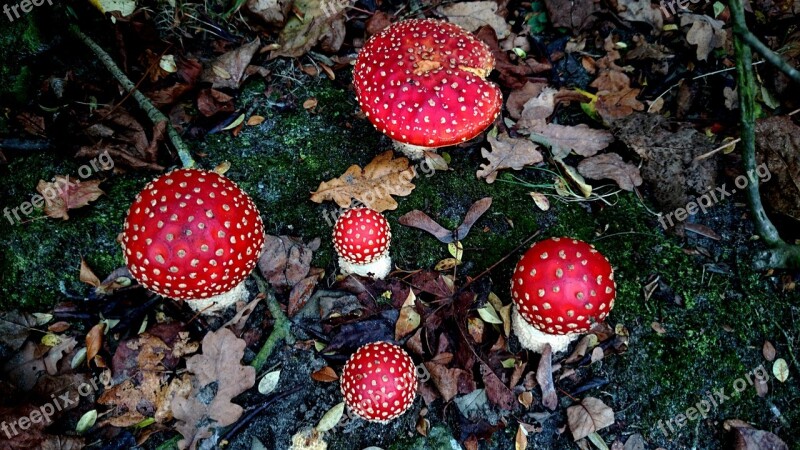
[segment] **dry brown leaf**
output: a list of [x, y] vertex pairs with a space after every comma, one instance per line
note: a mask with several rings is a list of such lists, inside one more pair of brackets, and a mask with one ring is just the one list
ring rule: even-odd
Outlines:
[[789, 450], [788, 445], [775, 434], [766, 431], [755, 429], [750, 425], [734, 419], [725, 421], [724, 428], [730, 430], [733, 437], [733, 450]]
[[81, 259], [79, 280], [84, 283], [88, 284], [94, 287], [98, 287], [102, 284], [99, 279], [88, 265], [82, 257]]
[[221, 55], [213, 61], [206, 67], [201, 76], [201, 81], [212, 83], [212, 89], [225, 88], [238, 89], [246, 77], [245, 72], [253, 57], [261, 46], [260, 38], [257, 38], [252, 41], [234, 50], [228, 52]]
[[551, 123], [534, 127], [532, 131], [546, 138], [552, 146], [553, 154], [554, 158], [558, 159], [564, 157], [572, 151], [581, 156], [587, 157], [595, 155], [599, 151], [607, 147], [614, 139], [613, 135], [606, 130], [593, 129], [584, 124], [580, 124], [575, 126], [567, 126]]
[[536, 373], [536, 379], [542, 391], [542, 405], [554, 412], [558, 404], [558, 400], [554, 385], [552, 370], [552, 350], [549, 344], [547, 344], [541, 356]]
[[277, 290], [282, 291], [295, 286], [309, 276], [311, 269], [310, 264], [313, 257], [313, 252], [319, 248], [320, 242], [319, 237], [306, 244], [299, 238], [287, 236], [280, 236], [266, 235], [263, 252], [258, 263], [258, 268], [267, 281]]
[[316, 191], [312, 193], [311, 200], [318, 203], [328, 200], [335, 201], [341, 208], [350, 208], [353, 199], [357, 200], [366, 206], [379, 212], [396, 209], [398, 205], [391, 195], [404, 196], [409, 195], [415, 187], [410, 181], [416, 176], [415, 170], [410, 166], [407, 158], [394, 158], [391, 150], [378, 155], [362, 169], [357, 165], [350, 166], [344, 174], [339, 177], [321, 183]]
[[295, 0], [292, 4], [293, 13], [281, 31], [278, 43], [278, 49], [271, 53], [271, 57], [300, 57], [317, 45], [325, 52], [329, 54], [337, 52], [344, 42], [345, 34], [345, 10], [346, 2], [323, 0]]
[[318, 283], [324, 275], [324, 270], [320, 269], [313, 269], [310, 271], [311, 275], [303, 279], [292, 287], [289, 297], [289, 302], [287, 310], [287, 316], [292, 317], [303, 308], [311, 297]]
[[528, 433], [520, 422], [515, 438], [515, 450], [526, 450], [528, 445], [527, 435]]
[[568, 423], [575, 441], [582, 439], [595, 432], [614, 424], [615, 420], [614, 415], [614, 411], [600, 400], [592, 397], [586, 397], [579, 403], [567, 409]]
[[726, 32], [723, 30], [724, 22], [712, 18], [704, 15], [692, 14], [683, 14], [681, 17], [681, 27], [692, 24], [686, 36], [687, 42], [693, 45], [697, 45], [696, 54], [698, 60], [705, 61], [711, 51], [724, 45], [727, 37]]
[[259, 18], [268, 26], [281, 28], [285, 23], [289, 15], [293, 1], [291, 0], [247, 0], [246, 9]]
[[328, 383], [333, 382], [339, 379], [339, 378], [335, 371], [331, 367], [327, 366], [319, 370], [312, 373], [311, 378], [315, 381], [319, 382]]
[[636, 99], [641, 89], [628, 88], [618, 91], [601, 91], [597, 93], [597, 100], [595, 105], [597, 113], [607, 122], [617, 119], [629, 116], [635, 111], [644, 111], [644, 105]]
[[315, 97], [311, 97], [304, 101], [302, 107], [307, 110], [311, 110], [313, 109], [318, 105], [318, 101]]
[[777, 352], [775, 348], [770, 341], [765, 341], [762, 348], [762, 353], [765, 359], [770, 362], [774, 361]]
[[259, 125], [265, 121], [265, 117], [263, 116], [257, 115], [253, 115], [247, 120], [246, 124], [249, 126], [255, 126]]
[[592, 15], [600, 10], [600, 4], [591, 0], [545, 0], [545, 4], [547, 8], [548, 16], [554, 28], [565, 27], [575, 32], [589, 25], [593, 20]]
[[424, 364], [431, 376], [431, 379], [445, 402], [452, 400], [460, 391], [459, 387], [463, 384], [468, 384], [474, 391], [474, 383], [470, 373], [462, 369], [456, 368], [448, 368], [441, 364], [431, 361]]
[[504, 18], [497, 15], [498, 5], [495, 1], [474, 1], [472, 2], [459, 2], [453, 3], [440, 7], [437, 11], [448, 18], [450, 22], [454, 23], [471, 32], [477, 31], [480, 27], [487, 25], [493, 28], [498, 38], [503, 39], [509, 35], [511, 27]]
[[401, 308], [395, 327], [395, 339], [399, 341], [406, 336], [418, 328], [421, 322], [421, 318], [415, 307], [416, 297], [413, 290], [409, 290], [408, 295]]
[[37, 190], [44, 198], [44, 212], [48, 217], [69, 220], [68, 210], [80, 208], [87, 205], [91, 202], [96, 200], [105, 193], [99, 188], [100, 180], [81, 181], [72, 179], [68, 176], [56, 176], [54, 182], [50, 183], [40, 180], [37, 186]]
[[526, 84], [520, 89], [513, 90], [508, 96], [506, 100], [506, 109], [508, 110], [509, 116], [516, 120], [520, 119], [523, 110], [528, 101], [539, 96], [547, 84], [542, 82], [537, 83], [531, 82], [526, 82]]
[[642, 184], [642, 179], [638, 169], [634, 164], [624, 162], [622, 157], [615, 153], [605, 153], [584, 159], [578, 164], [577, 168], [580, 174], [587, 178], [596, 180], [607, 179], [611, 179], [615, 181], [621, 189], [628, 191], [633, 191], [634, 187]]
[[537, 96], [533, 97], [526, 101], [519, 116], [517, 127], [522, 133], [528, 133], [537, 126], [544, 126], [546, 119], [553, 114], [555, 107], [557, 91], [549, 87], [543, 87]]
[[543, 161], [542, 155], [538, 150], [538, 146], [527, 139], [512, 138], [503, 132], [495, 137], [490, 134], [486, 137], [492, 148], [491, 152], [482, 148], [482, 153], [483, 157], [489, 160], [488, 164], [481, 164], [481, 168], [476, 173], [476, 177], [485, 179], [487, 183], [493, 183], [497, 176], [499, 170], [510, 168], [516, 170], [520, 170], [526, 166], [536, 164]]
[[616, 6], [618, 12], [621, 18], [630, 21], [646, 22], [653, 27], [653, 34], [660, 34], [663, 27], [663, 16], [661, 10], [655, 5], [648, 0], [618, 0]]
[[[194, 355], [186, 361], [187, 370], [191, 375], [184, 375], [171, 404], [173, 415], [178, 421], [175, 427], [184, 437], [177, 446], [182, 449], [195, 449], [200, 441], [211, 435], [211, 428], [223, 427], [233, 424], [241, 417], [243, 410], [242, 406], [232, 403], [232, 399], [255, 385], [255, 368], [241, 364], [246, 344], [244, 340], [237, 338], [228, 328], [222, 328], [214, 332], [207, 333], [202, 342], [202, 355]], [[209, 400], [210, 386], [213, 382], [216, 386], [214, 398]]]
[[91, 361], [99, 352], [102, 347], [105, 328], [105, 323], [98, 323], [90, 329], [86, 336], [85, 340], [87, 351], [86, 360]]
[[230, 113], [235, 111], [235, 107], [233, 97], [215, 89], [208, 88], [200, 91], [197, 98], [197, 107], [199, 112], [206, 117], [210, 117], [218, 113]]
[[514, 408], [515, 402], [515, 398], [512, 392], [500, 379], [488, 365], [481, 363], [480, 369], [486, 392], [489, 402], [501, 409], [510, 410]]

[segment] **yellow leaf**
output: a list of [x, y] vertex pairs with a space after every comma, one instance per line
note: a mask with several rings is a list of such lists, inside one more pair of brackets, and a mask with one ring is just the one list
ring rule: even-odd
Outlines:
[[419, 327], [421, 320], [419, 313], [417, 313], [414, 307], [415, 306], [416, 296], [411, 289], [408, 296], [400, 310], [399, 318], [396, 323], [395, 334], [396, 340], [400, 340]]
[[461, 261], [455, 258], [447, 258], [438, 262], [434, 268], [434, 270], [439, 271], [448, 271], [461, 264]]
[[779, 358], [774, 361], [773, 367], [773, 374], [777, 380], [783, 383], [787, 380], [789, 375], [789, 371], [787, 363], [783, 358]]
[[258, 115], [253, 115], [248, 119], [247, 124], [249, 126], [255, 126], [260, 124], [264, 122], [265, 121], [265, 117]]

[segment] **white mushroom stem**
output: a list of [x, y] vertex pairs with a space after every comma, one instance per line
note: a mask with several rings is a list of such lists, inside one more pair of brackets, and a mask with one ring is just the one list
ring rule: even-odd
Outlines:
[[523, 347], [537, 353], [542, 353], [546, 344], [550, 343], [553, 354], [567, 350], [571, 342], [580, 336], [580, 333], [567, 334], [563, 335], [547, 334], [539, 330], [527, 322], [519, 313], [515, 305], [512, 309], [512, 323], [514, 332]]
[[186, 300], [187, 304], [195, 311], [200, 312], [205, 315], [211, 315], [219, 313], [240, 300], [247, 301], [249, 294], [244, 281], [243, 281], [230, 291], [211, 297], [198, 299]]
[[416, 161], [424, 159], [425, 155], [425, 151], [431, 151], [435, 152], [437, 148], [426, 147], [403, 143], [398, 141], [393, 141], [395, 149], [405, 155], [410, 159]]
[[352, 263], [339, 256], [339, 263], [342, 274], [354, 274], [375, 279], [383, 279], [388, 275], [392, 267], [391, 260], [388, 250], [384, 255], [376, 259], [369, 263], [361, 264]]

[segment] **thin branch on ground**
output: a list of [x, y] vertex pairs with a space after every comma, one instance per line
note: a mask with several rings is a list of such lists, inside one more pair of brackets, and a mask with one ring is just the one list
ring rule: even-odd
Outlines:
[[137, 89], [135, 84], [126, 76], [108, 53], [91, 38], [85, 34], [75, 25], [70, 25], [69, 30], [71, 34], [86, 45], [94, 53], [107, 69], [127, 92], [131, 94], [138, 104], [145, 112], [154, 125], [162, 122], [166, 122], [166, 130], [170, 141], [176, 150], [184, 168], [191, 168], [195, 166], [195, 162], [191, 156], [190, 152], [175, 128], [170, 124], [169, 120], [161, 111], [157, 109], [147, 97]]
[[[742, 153], [745, 173], [756, 173], [755, 127], [755, 103], [756, 85], [752, 67], [752, 50], [742, 37], [748, 32], [742, 0], [731, 0], [729, 4], [734, 24], [734, 42], [739, 102], [741, 117], [741, 133]], [[757, 232], [770, 249], [759, 253], [755, 256], [754, 265], [757, 269], [776, 268], [800, 268], [800, 246], [791, 245], [782, 240], [776, 228], [767, 215], [760, 195], [758, 182], [750, 182], [746, 189], [746, 194]]]
[[259, 373], [277, 345], [283, 341], [292, 337], [291, 327], [292, 323], [282, 310], [276, 298], [272, 292], [267, 289], [266, 282], [257, 276], [256, 279], [260, 292], [266, 295], [267, 305], [269, 311], [274, 320], [273, 329], [269, 336], [250, 365], [255, 368]]
[[796, 83], [800, 83], [800, 71], [788, 64], [789, 63], [779, 55], [771, 50], [763, 43], [750, 31], [746, 27], [742, 27], [735, 30], [744, 41], [754, 50], [760, 54], [763, 58], [782, 72], [788, 77]]

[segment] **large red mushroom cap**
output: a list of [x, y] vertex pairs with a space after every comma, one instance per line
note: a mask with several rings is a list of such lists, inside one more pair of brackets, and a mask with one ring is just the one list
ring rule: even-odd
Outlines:
[[499, 87], [484, 79], [494, 68], [494, 58], [488, 46], [457, 25], [433, 19], [412, 19], [396, 23], [370, 38], [359, 53], [354, 67], [354, 84], [357, 98], [363, 111], [376, 128], [396, 141], [420, 147], [433, 148], [457, 144], [477, 136], [493, 122], [501, 110], [502, 96]]
[[594, 322], [602, 322], [613, 307], [616, 290], [612, 267], [608, 260], [591, 245], [575, 239], [565, 237], [547, 239], [536, 243], [526, 252], [517, 264], [511, 283], [512, 297], [517, 310], [524, 320], [541, 332], [553, 335], [579, 334], [588, 331]]
[[347, 210], [338, 219], [334, 227], [333, 239], [335, 249], [340, 256], [348, 262], [354, 264], [368, 264], [385, 255], [388, 251], [391, 240], [391, 233], [389, 225], [381, 213], [369, 208], [361, 207]]
[[132, 275], [147, 288], [159, 294], [176, 299], [203, 299], [225, 293], [237, 286], [251, 273], [261, 253], [264, 240], [264, 229], [258, 210], [250, 198], [232, 181], [214, 172], [192, 169], [179, 169], [162, 176], [148, 184], [137, 197], [129, 210], [124, 226], [122, 241], [124, 256]]
[[407, 411], [414, 402], [417, 388], [416, 368], [410, 356], [399, 346], [385, 342], [377, 342], [364, 345], [353, 354], [344, 367], [341, 379], [341, 390], [347, 406], [357, 415], [365, 420], [386, 423]]

